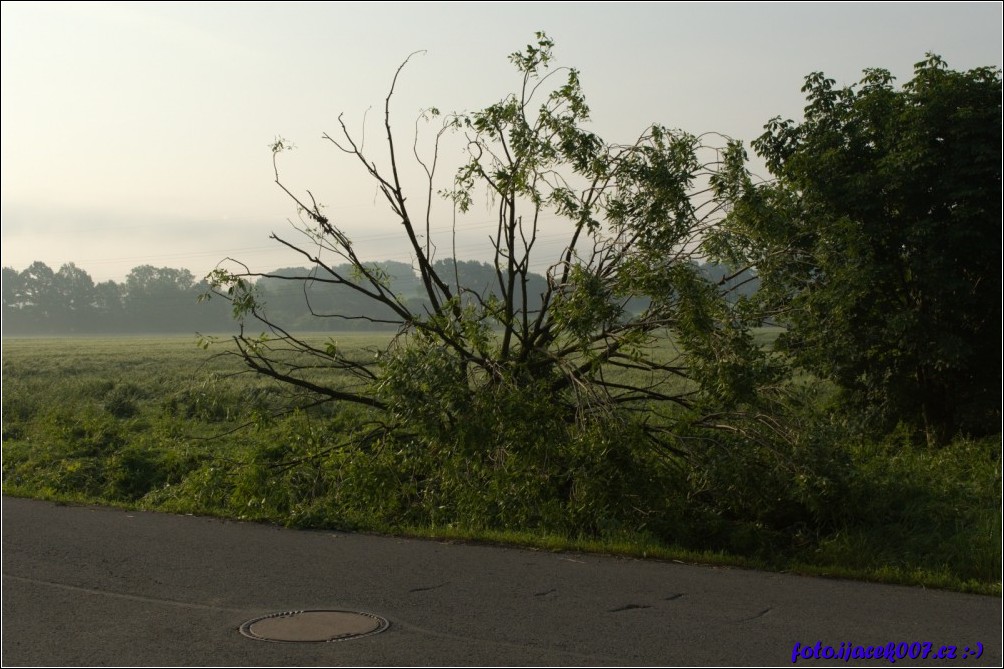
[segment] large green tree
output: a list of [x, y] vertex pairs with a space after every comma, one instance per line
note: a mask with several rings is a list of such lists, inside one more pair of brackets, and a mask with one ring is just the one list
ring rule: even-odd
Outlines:
[[931, 55], [915, 66], [914, 78], [899, 89], [886, 69], [866, 70], [859, 85], [839, 88], [820, 72], [809, 75], [803, 88], [807, 98], [803, 122], [774, 118], [753, 145], [774, 178], [757, 184], [746, 173], [741, 149], [732, 151], [731, 178], [717, 182], [735, 201], [722, 241], [722, 254], [755, 267], [763, 282], [760, 298], [779, 322], [789, 327], [779, 344], [799, 365], [838, 383], [847, 406], [887, 428], [902, 423], [932, 443], [941, 443], [959, 433], [984, 434], [1000, 430], [1001, 220], [1001, 72], [988, 66], [964, 72], [950, 70], [939, 57]]

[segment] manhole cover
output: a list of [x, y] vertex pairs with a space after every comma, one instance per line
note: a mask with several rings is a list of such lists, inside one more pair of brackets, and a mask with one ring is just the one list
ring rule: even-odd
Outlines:
[[309, 610], [277, 613], [257, 618], [244, 623], [240, 629], [241, 634], [252, 639], [277, 642], [327, 642], [348, 640], [379, 633], [387, 629], [389, 623], [386, 619], [369, 613], [335, 610]]

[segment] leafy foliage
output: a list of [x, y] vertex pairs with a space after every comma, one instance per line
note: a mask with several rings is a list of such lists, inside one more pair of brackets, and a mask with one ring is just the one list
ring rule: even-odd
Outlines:
[[[230, 300], [243, 327], [234, 342], [249, 369], [300, 388], [312, 401], [350, 402], [371, 408], [388, 439], [416, 438], [432, 450], [459, 443], [457, 435], [476, 425], [484, 434], [469, 434], [466, 449], [490, 449], [501, 434], [513, 441], [551, 424], [582, 428], [613, 422], [658, 447], [683, 453], [671, 427], [677, 421], [700, 423], [715, 403], [716, 427], [728, 422], [727, 413], [745, 403], [764, 400], [754, 392], [771, 367], [759, 346], [731, 344], [750, 340], [742, 314], [728, 306], [721, 287], [710, 283], [699, 268], [705, 233], [719, 221], [719, 209], [706, 188], [718, 166], [718, 153], [700, 137], [654, 125], [631, 144], [610, 144], [586, 128], [589, 112], [576, 69], [552, 68], [552, 41], [540, 32], [535, 43], [510, 56], [520, 78], [518, 90], [479, 112], [446, 116], [435, 140], [431, 159], [414, 154], [426, 177], [423, 197], [408, 196], [389, 109], [400, 67], [383, 108], [389, 167], [380, 169], [342, 123], [340, 137], [324, 136], [369, 173], [411, 247], [418, 298], [398, 292], [384, 268], [359, 257], [349, 235], [326, 215], [309, 190], [301, 197], [281, 183], [276, 163], [276, 182], [297, 203], [304, 242], [272, 237], [304, 257], [315, 269], [296, 276], [257, 273], [238, 263], [219, 267], [209, 278], [218, 294]], [[349, 358], [339, 348], [312, 345], [262, 299], [261, 288], [278, 280], [300, 282], [312, 315], [393, 327], [399, 332], [393, 346], [368, 359]], [[432, 200], [439, 192], [463, 215], [485, 194], [497, 218], [490, 263], [477, 272], [451, 258], [437, 261], [431, 233]], [[531, 273], [542, 228], [556, 218], [568, 229], [568, 242], [543, 276]], [[440, 140], [448, 133], [461, 133], [467, 152], [448, 189], [435, 188]], [[656, 340], [667, 332], [674, 332], [681, 347], [669, 360], [651, 355]], [[336, 385], [315, 380], [317, 369], [339, 370], [353, 381]], [[290, 146], [284, 139], [272, 146], [274, 161]], [[572, 444], [576, 435], [560, 430], [559, 443]], [[351, 311], [360, 300], [376, 307], [360, 313]], [[261, 323], [266, 334], [251, 334]]]
[[1001, 71], [984, 67], [966, 72], [952, 71], [935, 55], [916, 65], [914, 78], [898, 90], [887, 70], [867, 69], [858, 87], [839, 88], [821, 73], [810, 74], [803, 89], [808, 99], [803, 123], [774, 118], [754, 145], [776, 180], [756, 185], [745, 172], [741, 148], [733, 146], [727, 177], [718, 182], [720, 193], [735, 198], [728, 224], [718, 238], [720, 255], [755, 267], [763, 285], [758, 296], [787, 331], [777, 344], [803, 367], [838, 384], [850, 409], [865, 412], [884, 430], [901, 423], [926, 436], [928, 443], [944, 443], [958, 432], [981, 435], [999, 432], [1001, 285], [999, 250], [1001, 211]]

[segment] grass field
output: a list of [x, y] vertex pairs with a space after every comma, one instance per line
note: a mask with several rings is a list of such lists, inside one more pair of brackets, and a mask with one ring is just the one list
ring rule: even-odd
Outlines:
[[[551, 482], [513, 451], [500, 466], [497, 453], [480, 464], [469, 456], [393, 442], [353, 446], [345, 440], [371, 418], [358, 409], [328, 405], [308, 411], [287, 411], [300, 400], [286, 388], [245, 372], [237, 359], [199, 348], [194, 337], [95, 337], [91, 338], [4, 338], [2, 381], [3, 489], [6, 494], [275, 522], [300, 527], [327, 527], [505, 542], [765, 568], [999, 594], [1001, 589], [1001, 438], [979, 442], [960, 440], [940, 451], [919, 450], [889, 438], [879, 444], [850, 440], [836, 427], [793, 451], [747, 448], [735, 441], [684, 467], [667, 465], [611, 436], [598, 440], [611, 448], [554, 455], [570, 473], [566, 500], [539, 495]], [[365, 356], [390, 341], [388, 334], [337, 334], [338, 346]], [[630, 496], [635, 511], [625, 512], [617, 501]], [[626, 466], [620, 445], [634, 458]], [[773, 332], [759, 334], [768, 344]]]

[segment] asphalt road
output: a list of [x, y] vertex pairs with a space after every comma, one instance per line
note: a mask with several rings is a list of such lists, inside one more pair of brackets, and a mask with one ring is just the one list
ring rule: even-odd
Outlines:
[[[944, 646], [956, 646], [956, 659], [898, 660], [896, 666], [1002, 665], [1001, 599], [931, 590], [650, 561], [316, 531], [299, 531], [205, 518], [70, 506], [4, 497], [2, 504], [2, 665], [791, 665], [794, 646], [884, 645], [890, 642], [931, 642], [933, 656]], [[372, 636], [331, 643], [273, 643], [246, 638], [237, 631], [243, 622], [271, 613], [302, 609], [335, 609], [371, 612], [390, 621], [390, 629]], [[831, 664], [799, 658], [797, 665]], [[978, 641], [984, 646], [979, 659], [972, 654]]]

